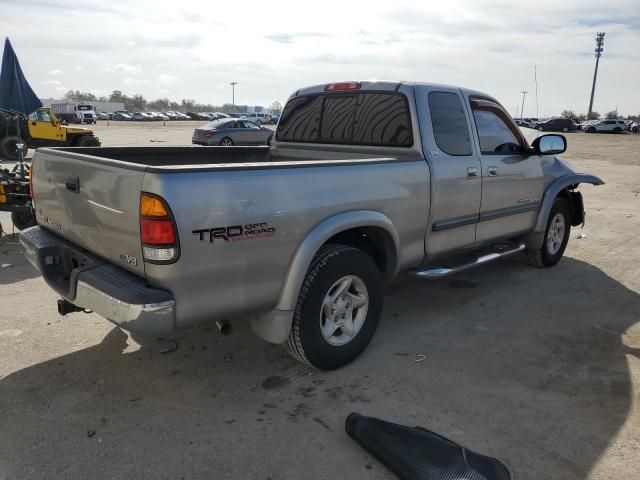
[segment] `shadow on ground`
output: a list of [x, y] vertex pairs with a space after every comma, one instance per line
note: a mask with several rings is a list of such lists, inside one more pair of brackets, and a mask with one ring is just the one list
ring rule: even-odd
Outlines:
[[451, 279], [430, 283], [404, 276], [389, 289], [382, 323], [372, 344], [360, 359], [337, 372], [318, 373], [289, 359], [280, 349], [253, 338], [246, 323], [237, 322], [233, 336], [221, 338], [214, 328], [203, 327], [177, 337], [177, 350], [162, 354], [168, 342], [152, 342], [133, 352], [121, 330], [113, 328], [101, 343], [19, 371], [0, 379], [0, 478], [186, 478], [311, 478], [393, 478], [344, 434], [343, 421], [351, 410], [408, 425], [422, 425], [480, 452], [496, 456], [510, 465], [518, 479], [585, 479], [628, 417], [632, 400], [627, 355], [638, 355], [640, 336], [634, 327], [640, 311], [640, 297], [595, 267], [566, 257], [554, 270], [536, 270], [514, 261], [502, 262]]
[[0, 285], [6, 285], [19, 282], [23, 280], [39, 276], [38, 272], [29, 264], [24, 255], [24, 250], [22, 246], [19, 242], [19, 233], [14, 234], [5, 234], [0, 237]]

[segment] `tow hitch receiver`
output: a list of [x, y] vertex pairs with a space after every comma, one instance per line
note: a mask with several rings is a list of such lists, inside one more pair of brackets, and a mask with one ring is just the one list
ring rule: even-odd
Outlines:
[[75, 305], [74, 304], [63, 299], [59, 299], [57, 302], [58, 312], [62, 317], [70, 313], [78, 312], [80, 311], [84, 311], [84, 309]]

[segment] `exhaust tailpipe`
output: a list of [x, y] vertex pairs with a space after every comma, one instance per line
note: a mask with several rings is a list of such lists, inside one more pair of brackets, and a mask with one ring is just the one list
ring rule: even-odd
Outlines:
[[228, 320], [218, 320], [215, 322], [217, 327], [221, 334], [226, 336], [231, 334], [232, 329], [231, 325]]

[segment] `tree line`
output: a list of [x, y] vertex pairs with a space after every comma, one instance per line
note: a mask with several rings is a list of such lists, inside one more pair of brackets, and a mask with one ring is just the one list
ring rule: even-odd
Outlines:
[[[589, 115], [583, 114], [577, 114], [572, 110], [566, 109], [561, 112], [560, 117], [570, 119], [577, 122], [582, 122], [586, 120], [597, 120], [602, 118], [601, 114], [597, 112], [593, 112]], [[604, 119], [616, 119], [621, 118], [617, 110], [613, 110], [606, 113]], [[626, 119], [631, 119], [635, 116], [628, 115]]]
[[[222, 105], [216, 105], [199, 103], [194, 99], [183, 99], [179, 102], [173, 101], [167, 98], [163, 98], [149, 101], [141, 95], [137, 94], [130, 96], [119, 90], [115, 90], [108, 96], [97, 96], [89, 92], [85, 92], [78, 90], [70, 90], [63, 96], [64, 100], [71, 102], [89, 102], [93, 101], [104, 102], [119, 102], [124, 104], [124, 109], [131, 112], [142, 111], [172, 111], [176, 110], [184, 112], [214, 112], [233, 113], [236, 109], [234, 105], [230, 103], [226, 103]], [[282, 106], [279, 101], [275, 101], [267, 108], [270, 113], [280, 113]]]

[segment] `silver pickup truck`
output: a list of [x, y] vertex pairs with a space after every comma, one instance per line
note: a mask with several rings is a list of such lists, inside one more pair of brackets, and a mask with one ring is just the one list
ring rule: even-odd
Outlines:
[[383, 307], [383, 284], [407, 269], [423, 279], [435, 279], [518, 252], [534, 267], [551, 267], [561, 259], [572, 227], [584, 222], [583, 200], [576, 188], [580, 183], [603, 184], [596, 176], [578, 173], [557, 156], [567, 148], [563, 135], [543, 135], [529, 143], [499, 102], [484, 93], [444, 85], [398, 82], [342, 82], [299, 89], [287, 101], [271, 147], [38, 148], [33, 160], [32, 187], [38, 225], [20, 234], [27, 256], [62, 299], [57, 303], [60, 314], [89, 309], [127, 330], [160, 335], [197, 322], [250, 316], [253, 330], [267, 341], [284, 345], [295, 358], [321, 369], [335, 369], [353, 360], [365, 349], [375, 332]]

